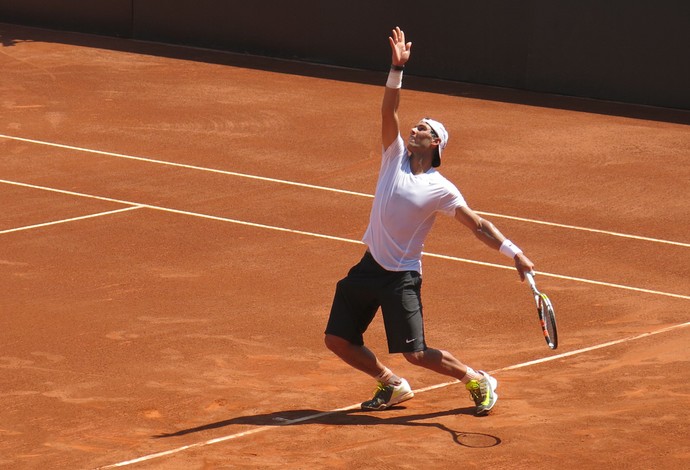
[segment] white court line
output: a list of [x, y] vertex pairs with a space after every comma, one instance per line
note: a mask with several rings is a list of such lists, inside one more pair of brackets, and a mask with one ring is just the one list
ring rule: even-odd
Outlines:
[[[223, 217], [169, 208], [122, 200], [58, 189], [0, 179], [0, 183], [76, 196], [112, 202], [160, 211], [224, 222], [276, 231], [289, 233], [356, 244], [362, 244], [361, 240], [356, 240], [323, 234], [261, 224]], [[668, 297], [690, 300], [690, 296], [623, 285], [561, 275], [543, 272], [538, 272], [541, 276], [557, 278], [621, 289]], [[471, 264], [507, 270], [511, 270], [515, 267], [450, 256], [446, 255], [423, 252], [424, 256], [439, 258]]]
[[690, 247], [690, 243], [686, 243], [634, 235], [615, 232], [597, 229], [543, 221], [513, 216], [509, 216], [493, 213], [476, 211], [476, 212], [489, 217], [504, 218], [512, 220], [548, 226], [573, 230], [583, 231], [588, 232], [638, 240], [684, 247]]
[[[690, 300], [690, 296], [646, 289], [594, 280], [538, 271], [537, 274], [540, 276], [568, 280], [584, 283], [609, 287], [620, 289], [665, 296], [687, 300]], [[445, 255], [422, 252], [425, 256], [462, 262], [472, 264], [497, 268], [508, 270], [515, 270], [514, 266], [501, 265]]]
[[[373, 198], [372, 194], [363, 193], [315, 185], [229, 171], [184, 164], [117, 153], [96, 150], [8, 135], [0, 134], [0, 138], [65, 149], [150, 163], [232, 176], [274, 183], [294, 186], [362, 197]], [[513, 216], [480, 211], [475, 211], [480, 215], [500, 218], [555, 227], [601, 234], [638, 240], [684, 247], [690, 247], [690, 243], [686, 243], [609, 231], [537, 220]]]
[[[312, 421], [319, 418], [341, 412], [360, 408], [360, 403], [345, 407], [314, 414], [299, 418], [282, 420], [276, 417], [276, 424], [270, 426], [266, 425], [244, 432], [224, 436], [160, 452], [147, 455], [141, 457], [104, 466], [97, 468], [102, 469], [122, 467], [179, 453], [194, 448], [202, 447], [276, 429], [301, 422]], [[489, 371], [490, 375], [499, 372], [513, 370], [560, 359], [637, 340], [655, 335], [690, 326], [690, 321], [649, 332], [572, 351], [535, 360], [509, 366]], [[460, 383], [459, 379], [414, 390], [416, 394], [422, 393]]]
[[268, 182], [295, 186], [356, 196], [373, 198], [373, 196], [368, 194], [302, 183], [234, 172], [225, 170], [221, 170], [167, 161], [134, 156], [123, 154], [84, 148], [54, 143], [0, 134], [0, 138], [19, 141], [36, 144], [88, 153], [114, 157], [180, 168], [245, 178]]
[[100, 217], [117, 213], [138, 209], [144, 207], [140, 205], [135, 205], [135, 206], [104, 212], [82, 216], [71, 218], [48, 222], [4, 230], [0, 230], [0, 234], [4, 234], [27, 230], [70, 222], [93, 218]]

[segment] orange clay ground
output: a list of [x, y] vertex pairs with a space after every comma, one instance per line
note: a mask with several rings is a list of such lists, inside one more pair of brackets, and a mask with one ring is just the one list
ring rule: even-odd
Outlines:
[[490, 417], [474, 418], [470, 399], [462, 385], [387, 354], [380, 316], [365, 337], [368, 345], [418, 392], [414, 399], [386, 412], [361, 412], [351, 407], [372, 396], [373, 380], [343, 364], [323, 346], [323, 332], [336, 281], [359, 259], [380, 158], [379, 107], [386, 75], [333, 69], [119, 40], [0, 25], [0, 283], [0, 469], [89, 469], [116, 465], [136, 469], [406, 469], [689, 468], [690, 452], [690, 127], [669, 121], [586, 112], [588, 102], [550, 97], [549, 107], [535, 106], [536, 95], [444, 83], [453, 93], [437, 93], [438, 82], [407, 79], [400, 110], [404, 130], [426, 114], [443, 121], [451, 134], [441, 171], [456, 184], [470, 204], [522, 248], [536, 264], [538, 285], [553, 298], [562, 339], [558, 351], [549, 350], [541, 336], [531, 295], [505, 258], [485, 247], [453, 219], [440, 217], [425, 247], [423, 295], [428, 344], [449, 350], [473, 367], [491, 371], [499, 381], [499, 402]]

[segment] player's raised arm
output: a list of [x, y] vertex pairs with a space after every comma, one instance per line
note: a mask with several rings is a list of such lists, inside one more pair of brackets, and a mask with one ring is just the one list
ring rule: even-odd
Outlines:
[[403, 69], [410, 56], [411, 42], [405, 42], [405, 33], [398, 27], [396, 27], [389, 38], [392, 54], [391, 67], [385, 89], [381, 111], [382, 113], [382, 141], [384, 149], [389, 147], [397, 137], [399, 130], [399, 123], [397, 113], [399, 103]]

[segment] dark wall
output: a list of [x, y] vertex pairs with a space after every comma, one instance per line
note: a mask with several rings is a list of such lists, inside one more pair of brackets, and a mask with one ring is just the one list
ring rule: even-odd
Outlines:
[[686, 109], [690, 109], [690, 2], [685, 0], [633, 0], [613, 1], [588, 0], [554, 1], [540, 0], [534, 2], [530, 51], [528, 88], [535, 90]]
[[20, 24], [66, 30], [124, 37], [130, 37], [132, 33], [132, 16], [133, 0], [0, 0], [0, 22]]
[[259, 1], [207, 0], [0, 0], [0, 21], [4, 21], [205, 47], [373, 70], [387, 70], [390, 53], [386, 38], [394, 25], [403, 27], [414, 44], [408, 74], [552, 93], [683, 109], [690, 109], [690, 0], [485, 0], [481, 1], [457, 0], [421, 3], [409, 0], [350, 0], [338, 2], [331, 0], [263, 0]]
[[475, 2], [459, 0], [442, 2], [443, 12], [433, 12], [429, 6], [408, 0], [388, 1], [351, 0], [339, 2], [320, 0], [300, 0], [289, 2], [278, 0], [265, 0], [238, 8], [223, 0], [201, 0], [191, 3], [187, 0], [136, 0], [135, 32], [138, 38], [171, 42], [181, 42], [207, 47], [366, 69], [385, 70], [389, 67], [390, 49], [387, 41], [391, 28], [400, 24], [414, 44], [413, 60], [410, 64], [410, 73], [427, 76], [515, 87], [524, 86], [528, 40], [530, 29], [528, 10], [511, 0], [486, 0]]

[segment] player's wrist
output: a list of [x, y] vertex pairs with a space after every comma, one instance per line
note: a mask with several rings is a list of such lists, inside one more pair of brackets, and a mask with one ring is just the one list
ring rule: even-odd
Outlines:
[[509, 258], [514, 259], [518, 255], [523, 253], [523, 251], [508, 239], [505, 239], [499, 248], [499, 252], [505, 256]]
[[402, 79], [404, 66], [392, 65], [389, 72], [388, 77], [386, 84], [386, 87], [394, 89], [400, 89], [402, 86]]

